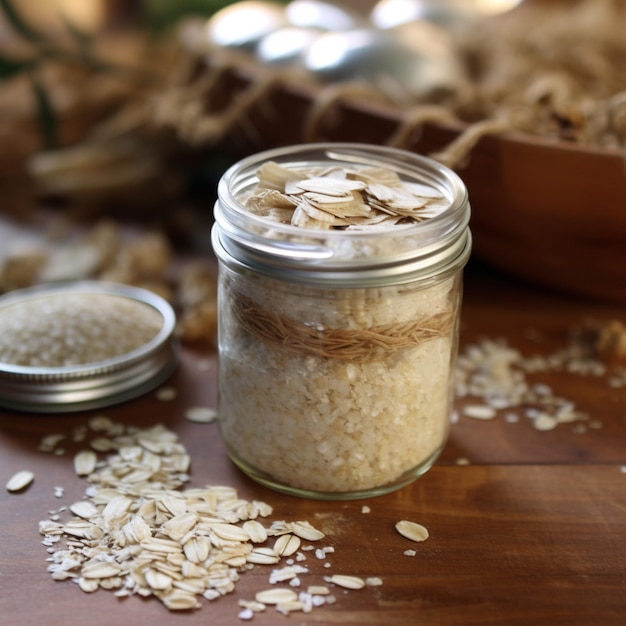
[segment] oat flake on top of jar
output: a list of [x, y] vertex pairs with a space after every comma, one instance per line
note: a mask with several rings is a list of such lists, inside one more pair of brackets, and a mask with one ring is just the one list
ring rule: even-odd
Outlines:
[[231, 459], [255, 480], [286, 493], [318, 498], [343, 499], [379, 495], [406, 485], [430, 468], [446, 442], [453, 398], [453, 376], [457, 345], [462, 270], [471, 251], [467, 189], [455, 173], [428, 158], [395, 149], [361, 144], [315, 144], [283, 148], [254, 155], [234, 165], [220, 180], [212, 243], [219, 260], [219, 408], [221, 433]]

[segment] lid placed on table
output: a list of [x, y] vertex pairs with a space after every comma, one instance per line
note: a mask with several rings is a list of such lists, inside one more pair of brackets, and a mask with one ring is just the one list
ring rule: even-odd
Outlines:
[[161, 297], [147, 290], [131, 286], [95, 281], [81, 281], [32, 287], [11, 292], [0, 297], [0, 406], [19, 410], [50, 413], [85, 410], [116, 404], [139, 396], [157, 387], [173, 373], [177, 363], [174, 333], [176, 317], [172, 307]]

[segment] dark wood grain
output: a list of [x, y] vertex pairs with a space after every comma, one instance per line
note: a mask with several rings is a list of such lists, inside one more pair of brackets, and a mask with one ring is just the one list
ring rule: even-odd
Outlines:
[[[127, 424], [150, 425], [161, 421], [176, 431], [194, 459], [190, 486], [226, 484], [236, 487], [244, 498], [265, 500], [274, 506], [274, 518], [309, 520], [327, 533], [325, 544], [335, 547], [330, 571], [312, 556], [306, 561], [312, 571], [305, 580], [318, 582], [330, 572], [382, 577], [383, 586], [337, 594], [338, 602], [304, 615], [281, 616], [272, 609], [254, 617], [254, 625], [298, 624], [417, 625], [616, 626], [623, 624], [626, 607], [626, 476], [620, 468], [626, 463], [626, 397], [623, 389], [610, 389], [592, 378], [560, 374], [551, 383], [601, 422], [603, 427], [579, 435], [564, 425], [550, 432], [538, 432], [526, 420], [513, 424], [500, 420], [481, 422], [462, 417], [452, 428], [449, 443], [433, 470], [402, 491], [374, 499], [342, 503], [316, 502], [276, 494], [248, 480], [227, 460], [216, 425], [193, 424], [183, 417], [186, 406], [216, 404], [216, 355], [183, 351], [179, 368], [171, 382], [180, 392], [174, 402], [159, 402], [153, 394], [100, 412]], [[63, 457], [36, 452], [40, 436], [52, 432], [69, 432], [93, 413], [47, 416], [4, 412], [0, 416], [0, 478], [4, 481], [18, 469], [33, 469], [37, 478], [27, 491], [16, 495], [0, 490], [0, 520], [3, 536], [0, 572], [0, 612], [2, 623], [22, 626], [126, 623], [160, 625], [179, 623], [224, 626], [239, 624], [237, 601], [267, 586], [268, 569], [258, 567], [242, 576], [235, 593], [188, 613], [172, 615], [155, 600], [117, 599], [109, 592], [84, 593], [72, 582], [54, 582], [46, 571], [46, 550], [40, 543], [36, 523], [52, 510], [82, 497], [86, 483], [72, 474], [71, 455], [75, 448], [69, 445]], [[620, 307], [555, 294], [517, 283], [474, 264], [467, 271], [462, 331], [463, 345], [483, 337], [501, 337], [522, 349], [551, 352], [565, 341], [568, 328], [585, 316], [625, 319]], [[403, 518], [420, 521], [432, 534], [423, 544], [411, 544], [394, 531], [395, 522]], [[63, 499], [53, 497], [57, 484], [65, 488]], [[402, 554], [408, 547], [418, 551], [414, 558]], [[456, 465], [459, 457], [469, 458], [470, 465]], [[364, 503], [372, 509], [370, 514], [361, 513]], [[208, 371], [200, 370], [198, 363], [209, 363]]]

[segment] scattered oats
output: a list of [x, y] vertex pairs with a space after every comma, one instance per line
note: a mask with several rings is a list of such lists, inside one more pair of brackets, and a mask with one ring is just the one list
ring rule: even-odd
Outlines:
[[21, 491], [28, 487], [32, 483], [34, 479], [34, 473], [27, 470], [23, 470], [16, 473], [10, 478], [6, 484], [7, 491], [14, 493]]
[[90, 447], [99, 452], [108, 452], [115, 449], [115, 444], [110, 438], [106, 437], [97, 437], [90, 441]]
[[369, 577], [364, 580], [366, 585], [371, 587], [376, 586], [380, 586], [384, 583], [380, 577]]
[[308, 541], [315, 541], [323, 539], [325, 535], [320, 531], [312, 526], [308, 521], [299, 521], [288, 524], [293, 534]]
[[626, 474], [626, 465], [622, 465], [621, 467], [620, 465], [620, 472], [624, 474]]
[[312, 585], [307, 588], [307, 593], [310, 595], [328, 595], [330, 592], [327, 586], [323, 585]]
[[172, 587], [173, 579], [164, 573], [154, 569], [148, 568], [143, 572], [146, 583], [153, 590], [167, 590]]
[[321, 548], [319, 548], [315, 550], [315, 557], [320, 560], [324, 560], [326, 558], [326, 554], [324, 550]]
[[323, 567], [328, 569], [328, 568], [332, 567], [332, 564], [329, 562], [325, 562], [323, 566]]
[[309, 595], [307, 596], [308, 600], [312, 606], [317, 607], [323, 606], [326, 602], [326, 597], [323, 595]]
[[274, 605], [297, 601], [298, 595], [292, 590], [284, 588], [274, 588], [258, 592], [254, 595], [256, 601], [266, 605]]
[[75, 473], [79, 476], [86, 476], [90, 474], [95, 470], [97, 462], [97, 455], [92, 450], [83, 450], [75, 455], [74, 460], [74, 467]]
[[98, 513], [98, 508], [91, 502], [86, 500], [82, 500], [70, 505], [69, 509], [73, 514], [77, 516], [85, 519], [89, 519], [94, 516]]
[[88, 431], [88, 427], [82, 425], [75, 428], [72, 433], [72, 441], [76, 443], [82, 442], [85, 438]]
[[45, 436], [41, 438], [38, 448], [39, 451], [45, 452], [49, 452], [54, 450], [58, 443], [65, 439], [65, 435], [61, 433], [54, 433]]
[[367, 505], [363, 505], [361, 509], [361, 513], [365, 514], [369, 514], [371, 512], [371, 508], [368, 506]]
[[264, 547], [255, 547], [246, 557], [247, 562], [255, 564], [268, 565], [277, 563], [280, 559], [280, 555], [276, 554], [273, 549]]
[[84, 565], [81, 570], [82, 577], [88, 579], [98, 579], [116, 576], [120, 573], [120, 568], [116, 563], [101, 561], [91, 561]]
[[195, 596], [191, 593], [176, 589], [174, 589], [167, 594], [161, 596], [161, 600], [166, 607], [171, 610], [184, 610], [200, 608], [200, 605], [197, 601]]
[[286, 567], [278, 569], [273, 570], [270, 575], [269, 580], [270, 584], [275, 584], [279, 582], [283, 582], [289, 580], [295, 579], [298, 573], [295, 567], [290, 566], [286, 566]]
[[55, 448], [52, 452], [53, 454], [57, 456], [61, 456], [65, 454], [65, 449], [61, 448]]
[[398, 533], [404, 537], [412, 541], [419, 542], [426, 540], [429, 536], [428, 530], [425, 527], [418, 523], [406, 520], [401, 520], [394, 525]]
[[94, 579], [87, 579], [83, 577], [79, 577], [81, 578], [75, 579], [79, 587], [83, 592], [87, 593], [91, 593], [95, 591], [99, 588], [99, 581]]
[[275, 542], [273, 548], [276, 554], [283, 556], [290, 556], [297, 552], [301, 545], [301, 541], [299, 537], [290, 534], [286, 534], [278, 537]]
[[254, 543], [262, 543], [266, 541], [268, 537], [267, 532], [264, 526], [259, 522], [253, 519], [245, 521], [242, 526], [243, 531], [247, 534], [250, 540]]
[[[127, 427], [103, 416], [89, 421], [97, 451], [111, 453], [98, 463], [95, 450], [83, 450], [74, 457], [75, 471], [88, 482], [84, 499], [49, 513], [55, 518], [39, 522], [39, 530], [48, 555], [48, 570], [55, 581], [74, 580], [86, 594], [101, 589], [112, 591], [118, 597], [132, 596], [155, 597], [171, 611], [200, 609], [199, 596], [210, 601], [233, 592], [241, 574], [254, 567], [276, 565], [284, 558], [290, 564], [271, 570], [269, 584], [288, 582], [289, 587], [262, 590], [252, 604], [240, 605], [243, 611], [257, 612], [272, 603], [280, 613], [307, 612], [325, 603], [322, 593], [298, 595], [293, 589], [301, 585], [300, 574], [307, 574], [309, 569], [295, 562], [306, 559], [299, 550], [303, 541], [318, 541], [325, 535], [306, 521], [274, 521], [268, 528], [255, 519], [272, 515], [272, 507], [264, 502], [242, 500], [231, 486], [208, 486], [183, 490], [182, 486], [188, 480], [189, 456], [175, 434], [160, 424], [146, 429]], [[318, 559], [335, 550], [331, 545], [315, 551]], [[58, 512], [67, 509], [74, 517], [64, 522]], [[60, 498], [64, 489], [55, 487], [55, 495]], [[301, 550], [315, 550], [311, 544]]]
[[[539, 430], [551, 430], [560, 424], [577, 422], [573, 429], [573, 433], [584, 434], [591, 426], [580, 423], [589, 420], [589, 416], [575, 408], [570, 401], [555, 394], [550, 386], [542, 382], [531, 383], [526, 379], [527, 374], [539, 374], [547, 372], [563, 372], [578, 376], [591, 376], [604, 379], [609, 388], [618, 387], [616, 380], [624, 375], [625, 370], [611, 358], [612, 351], [603, 349], [625, 344], [623, 326], [614, 322], [585, 324], [578, 328], [573, 328], [566, 346], [548, 355], [523, 356], [520, 352], [508, 346], [503, 339], [488, 339], [465, 347], [458, 357], [455, 374], [457, 397], [473, 397], [481, 399], [489, 409], [511, 409], [504, 415], [508, 424], [517, 422], [522, 411], [533, 420], [532, 425]], [[543, 338], [535, 333], [534, 337], [538, 342]]]
[[156, 393], [156, 397], [159, 401], [168, 402], [174, 400], [177, 396], [177, 390], [172, 387], [163, 387], [158, 389]]
[[461, 457], [456, 460], [456, 465], [463, 466], [470, 465], [470, 460], [464, 457]]
[[222, 596], [222, 594], [216, 589], [210, 588], [203, 592], [203, 594], [202, 594], [204, 598], [210, 601], [214, 600]]
[[238, 606], [249, 609], [256, 613], [265, 611], [266, 605], [262, 603], [255, 601], [251, 601], [240, 599], [238, 602]]
[[54, 497], [59, 498], [59, 499], [63, 497], [64, 493], [64, 488], [61, 486], [55, 486], [54, 489]]
[[417, 552], [415, 550], [411, 549], [408, 549], [403, 552], [403, 555], [407, 556], [412, 557], [416, 556]]
[[245, 542], [249, 540], [249, 537], [245, 530], [234, 524], [216, 523], [211, 526], [211, 530], [220, 538], [228, 541]]
[[365, 587], [365, 582], [361, 577], [346, 575], [336, 574], [329, 577], [324, 578], [325, 581], [336, 585], [346, 589], [360, 589]]
[[556, 418], [550, 415], [543, 413], [545, 414], [538, 415], [533, 421], [533, 425], [535, 429], [543, 431], [555, 429], [558, 424], [558, 422]]
[[91, 418], [88, 422], [88, 426], [92, 431], [97, 432], [106, 432], [113, 426], [113, 422], [108, 416], [102, 415], [96, 415]]
[[484, 405], [468, 405], [463, 407], [463, 414], [468, 417], [475, 419], [484, 420], [490, 420], [495, 418], [497, 413], [494, 409], [488, 406]]
[[217, 412], [214, 408], [195, 406], [197, 407], [189, 407], [185, 412], [185, 417], [190, 421], [198, 423], [210, 423], [216, 420], [217, 416]]

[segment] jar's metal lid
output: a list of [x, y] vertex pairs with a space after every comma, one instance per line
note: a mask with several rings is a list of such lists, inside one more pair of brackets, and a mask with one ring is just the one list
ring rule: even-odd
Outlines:
[[11, 307], [28, 301], [45, 303], [47, 299], [93, 294], [116, 301], [136, 303], [140, 312], [144, 306], [146, 315], [154, 318], [155, 311], [160, 319], [158, 330], [147, 341], [130, 350], [112, 357], [76, 365], [44, 366], [18, 365], [0, 358], [0, 407], [23, 411], [53, 413], [87, 410], [116, 404], [142, 395], [162, 384], [175, 370], [177, 363], [177, 351], [174, 333], [176, 318], [172, 307], [161, 297], [147, 290], [131, 286], [95, 281], [79, 281], [26, 288], [0, 296], [0, 315], [12, 315]]
[[[422, 156], [393, 148], [360, 144], [333, 143], [292, 146], [266, 151], [242, 160], [229, 169], [220, 180], [214, 212], [215, 221], [212, 236], [213, 251], [223, 262], [275, 278], [301, 284], [338, 287], [362, 287], [401, 284], [421, 280], [429, 280], [456, 271], [465, 264], [471, 251], [471, 235], [469, 231], [470, 207], [467, 190], [458, 175], [437, 162]], [[436, 190], [447, 205], [435, 215], [423, 221], [386, 228], [343, 230], [304, 228], [268, 219], [245, 208], [245, 201], [258, 182], [258, 167], [270, 160], [295, 171], [310, 172], [314, 168], [386, 168], [398, 174], [404, 181], [428, 186]]]

